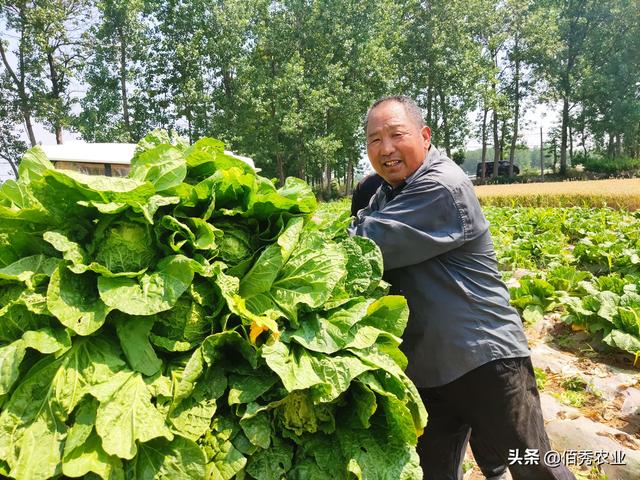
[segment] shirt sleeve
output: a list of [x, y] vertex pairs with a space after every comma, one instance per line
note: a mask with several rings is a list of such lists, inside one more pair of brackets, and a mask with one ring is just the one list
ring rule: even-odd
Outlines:
[[382, 251], [385, 269], [388, 270], [420, 263], [460, 246], [465, 242], [465, 226], [463, 217], [450, 191], [437, 182], [422, 182], [418, 181], [408, 185], [394, 198], [379, 210], [371, 209], [362, 210], [349, 230], [350, 234], [364, 236], [374, 241]]

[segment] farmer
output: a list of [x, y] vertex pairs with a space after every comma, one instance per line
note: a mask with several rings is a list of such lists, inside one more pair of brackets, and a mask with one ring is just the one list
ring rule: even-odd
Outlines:
[[367, 237], [376, 242], [383, 253], [386, 280], [392, 284], [392, 293], [406, 296], [411, 312], [402, 346], [409, 361], [407, 373], [419, 389], [429, 415], [426, 429], [416, 448], [427, 480], [456, 480], [462, 478], [462, 462], [471, 430], [477, 443], [484, 449], [483, 456], [501, 459], [501, 463], [483, 474], [499, 479], [508, 466], [515, 480], [575, 479], [565, 466], [547, 466], [543, 460], [550, 447], [544, 426], [528, 345], [518, 313], [509, 303], [509, 293], [500, 276], [487, 222], [466, 174], [452, 161], [430, 144], [430, 128], [425, 126], [420, 108], [408, 97], [394, 96], [377, 100], [368, 111], [365, 122], [367, 151], [372, 167], [385, 180], [368, 206], [359, 211], [349, 233]]
[[[472, 430], [469, 439], [469, 443], [473, 451], [474, 459], [486, 477], [492, 479], [498, 480], [502, 478], [506, 469], [503, 458], [497, 453], [491, 444], [486, 445], [476, 438], [476, 432]], [[372, 198], [384, 180], [376, 173], [371, 173], [360, 180], [352, 192], [351, 205], [351, 212], [352, 216], [357, 216], [358, 211], [368, 206]]]

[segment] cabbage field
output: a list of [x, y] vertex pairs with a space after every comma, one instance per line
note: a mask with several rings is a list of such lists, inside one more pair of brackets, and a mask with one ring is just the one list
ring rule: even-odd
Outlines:
[[564, 321], [577, 330], [586, 330], [600, 336], [605, 343], [633, 355], [635, 364], [640, 354], [640, 210], [633, 213], [605, 208], [510, 208], [486, 207], [485, 211], [490, 222], [499, 262], [502, 268], [509, 272], [522, 268], [529, 273], [518, 279], [519, 287], [510, 288], [512, 303], [521, 309], [525, 320], [534, 321], [545, 313], [555, 311], [560, 312]]
[[[567, 208], [502, 207], [486, 206], [482, 208], [489, 221], [500, 268], [505, 279], [509, 280], [512, 304], [519, 309], [525, 322], [532, 323], [552, 312], [561, 314], [562, 319], [575, 330], [591, 332], [614, 349], [630, 353], [635, 364], [640, 356], [640, 211], [632, 212], [607, 208], [572, 207]], [[339, 215], [348, 209], [349, 203], [344, 201], [320, 205], [320, 213], [329, 217]]]
[[[566, 208], [504, 207], [486, 206], [482, 208], [489, 221], [499, 263], [504, 279], [509, 280], [516, 274], [517, 280], [510, 281], [511, 301], [521, 312], [525, 322], [534, 322], [546, 314], [553, 312], [560, 313], [564, 321], [576, 330], [586, 330], [598, 335], [606, 343], [615, 349], [626, 351], [632, 355], [635, 363], [640, 356], [640, 211], [632, 212], [607, 208], [572, 207]], [[346, 201], [320, 205], [320, 215], [333, 216], [342, 214], [349, 208]]]
[[292, 177], [279, 189], [242, 162], [224, 154], [222, 142], [204, 138], [192, 145], [171, 144], [165, 134], [153, 133], [139, 143], [128, 178], [101, 177], [56, 170], [37, 147], [29, 151], [20, 164], [19, 181], [6, 181], [0, 188], [0, 475], [23, 480], [68, 477], [115, 479], [344, 479], [418, 479], [422, 476], [414, 446], [427, 418], [415, 387], [403, 372], [407, 361], [398, 346], [409, 315], [405, 298], [387, 295], [380, 252], [370, 240], [346, 237], [347, 215], [314, 216], [317, 201], [308, 185]]

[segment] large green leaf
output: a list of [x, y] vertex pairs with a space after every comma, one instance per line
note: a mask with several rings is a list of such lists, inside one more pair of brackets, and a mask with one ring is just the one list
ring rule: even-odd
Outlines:
[[110, 309], [100, 298], [96, 285], [96, 276], [90, 272], [79, 275], [74, 274], [61, 265], [52, 274], [47, 293], [47, 306], [50, 312], [58, 318], [62, 324], [71, 329], [79, 335], [90, 335], [100, 328], [105, 321]]
[[150, 338], [151, 342], [155, 345], [169, 351], [185, 351], [190, 350], [201, 343], [203, 339], [211, 333], [212, 327], [211, 317], [207, 316], [208, 310], [196, 302], [187, 294], [183, 294], [178, 300], [173, 308], [154, 316], [155, 321]]
[[233, 444], [225, 434], [215, 434], [213, 432], [207, 434], [203, 437], [204, 449], [207, 455], [206, 478], [210, 480], [230, 480], [243, 470], [247, 462], [246, 458]]
[[16, 207], [21, 209], [30, 208], [40, 208], [42, 207], [30, 191], [27, 184], [21, 181], [16, 181], [9, 179], [4, 181], [0, 187], [0, 202], [4, 203], [11, 207]]
[[62, 471], [65, 476], [72, 477], [84, 477], [91, 471], [105, 480], [124, 480], [124, 472], [121, 460], [117, 457], [109, 455], [103, 450], [100, 438], [95, 431], [94, 425], [98, 406], [98, 402], [89, 396], [87, 400], [79, 406], [75, 415], [75, 422], [68, 432], [65, 442], [62, 462]]
[[120, 314], [115, 317], [116, 329], [123, 351], [131, 368], [147, 376], [151, 376], [159, 372], [162, 367], [162, 361], [159, 359], [149, 341], [149, 335], [155, 319], [152, 317], [136, 317]]
[[316, 392], [317, 399], [324, 402], [333, 400], [347, 390], [352, 380], [373, 367], [364, 363], [357, 357], [348, 353], [337, 353], [332, 356], [328, 356], [309, 351], [295, 344], [286, 345], [282, 342], [274, 342], [273, 345], [263, 346], [262, 355], [269, 367], [278, 374], [287, 391], [302, 390], [314, 387]]
[[299, 239], [303, 226], [303, 220], [300, 218], [295, 218], [290, 220], [282, 234], [278, 237], [277, 242], [267, 247], [258, 258], [254, 265], [242, 279], [240, 283], [239, 294], [246, 299], [258, 294], [268, 292], [271, 288], [280, 271], [291, 255], [298, 244]]
[[54, 166], [48, 159], [41, 147], [35, 146], [27, 151], [20, 162], [18, 169], [18, 177], [21, 183], [26, 183], [37, 180], [42, 177], [43, 173], [48, 170], [52, 170]]
[[143, 202], [155, 193], [153, 188], [149, 183], [141, 182], [129, 178], [117, 177], [111, 177], [96, 175], [88, 175], [74, 171], [64, 170], [51, 170], [46, 173], [56, 179], [59, 183], [67, 185], [83, 192], [90, 199], [99, 199], [105, 202], [120, 202], [129, 204], [129, 202]]
[[68, 351], [58, 357], [47, 356], [34, 365], [21, 380], [4, 406], [0, 418], [0, 457], [6, 460], [11, 468], [11, 475], [17, 478], [47, 478], [59, 473], [64, 439], [67, 429], [65, 421], [86, 393], [96, 386], [111, 379], [125, 365], [119, 354], [118, 345], [104, 339], [92, 337], [84, 339], [78, 339]]
[[283, 478], [292, 465], [293, 453], [293, 447], [282, 440], [273, 439], [275, 440], [269, 449], [259, 451], [250, 458], [247, 464], [246, 471], [254, 478], [258, 480], [279, 480]]
[[[378, 383], [378, 380], [366, 375], [362, 378], [370, 378], [372, 382], [365, 382], [366, 385], [378, 393], [385, 395], [393, 394], [399, 400], [404, 401], [412, 415], [416, 431], [422, 430], [426, 424], [427, 418], [427, 413], [417, 389], [404, 372], [402, 367], [396, 359], [395, 361], [393, 352], [389, 352], [384, 346], [376, 344], [368, 348], [362, 349], [355, 349], [349, 350], [372, 370], [379, 369], [385, 382], [391, 383]], [[397, 346], [393, 345], [390, 350], [398, 351]], [[396, 386], [389, 386], [393, 383]]]
[[35, 284], [45, 281], [53, 272], [61, 260], [57, 258], [53, 258], [42, 255], [36, 255], [23, 258], [5, 267], [0, 269], [0, 280], [14, 281], [19, 282], [24, 282], [28, 288], [34, 288]]
[[43, 238], [57, 250], [63, 254], [63, 258], [71, 264], [67, 267], [73, 272], [79, 274], [91, 271], [106, 277], [137, 277], [143, 273], [154, 258], [150, 243], [152, 241], [149, 233], [143, 225], [124, 225], [117, 222], [114, 227], [101, 235], [101, 241], [97, 243], [95, 261], [90, 261], [86, 250], [78, 243], [71, 240], [62, 232], [49, 231], [44, 233]]
[[24, 341], [21, 339], [13, 342], [13, 343], [6, 345], [0, 347], [0, 396], [7, 394], [15, 382], [18, 378], [20, 365], [24, 357], [26, 350], [26, 346]]
[[388, 295], [372, 303], [368, 308], [367, 313], [362, 322], [367, 325], [370, 325], [399, 337], [405, 331], [409, 316], [409, 311], [406, 299], [402, 296]]
[[127, 478], [142, 479], [185, 480], [201, 479], [205, 477], [205, 471], [206, 457], [197, 444], [190, 440], [176, 436], [173, 440], [161, 439], [156, 439], [139, 446], [140, 454], [126, 466]]
[[270, 291], [270, 295], [279, 307], [294, 321], [297, 317], [297, 310], [303, 305], [312, 308], [318, 308], [329, 299], [334, 288], [345, 274], [346, 258], [343, 249], [333, 242], [328, 242], [321, 235], [310, 232], [303, 237], [274, 282]]
[[640, 339], [633, 335], [613, 328], [610, 333], [603, 338], [604, 342], [612, 346], [619, 348], [640, 357]]
[[125, 459], [131, 459], [136, 456], [138, 449], [137, 442], [143, 443], [158, 437], [164, 437], [169, 440], [173, 439], [173, 435], [165, 423], [165, 419], [152, 402], [152, 395], [148, 385], [139, 373], [127, 370], [123, 370], [113, 375], [105, 382], [92, 388], [89, 392], [100, 401], [96, 419], [96, 430], [102, 440], [103, 449], [109, 454]]
[[373, 425], [369, 430], [342, 428], [338, 425], [337, 434], [338, 444], [344, 458], [348, 459], [347, 470], [357, 478], [362, 479], [374, 478], [381, 480], [419, 480], [423, 478], [423, 473], [420, 467], [419, 458], [414, 447], [402, 442], [402, 438], [394, 430], [389, 431]]
[[229, 385], [228, 401], [229, 405], [240, 404], [246, 404], [254, 401], [271, 389], [278, 380], [278, 377], [270, 370], [266, 368], [260, 368], [248, 374], [231, 374], [228, 381]]
[[149, 182], [155, 187], [155, 191], [164, 191], [180, 185], [185, 178], [187, 171], [187, 166], [183, 153], [177, 148], [171, 145], [161, 144], [156, 147], [135, 155], [131, 162], [131, 168], [129, 176], [133, 179]]
[[26, 346], [45, 354], [51, 354], [60, 352], [71, 347], [71, 338], [68, 330], [59, 327], [57, 328], [45, 327], [41, 329], [26, 331], [22, 337]]
[[184, 437], [196, 440], [204, 435], [210, 428], [212, 418], [217, 410], [218, 400], [224, 393], [227, 386], [227, 382], [224, 370], [218, 366], [206, 368], [202, 364], [196, 365], [192, 362], [193, 356], [183, 370], [172, 370], [172, 377], [176, 380], [174, 384], [174, 396], [168, 417], [175, 432]]
[[[160, 224], [163, 229], [168, 232], [167, 242], [174, 252], [203, 250], [210, 251], [217, 249], [218, 238], [222, 236], [222, 232], [216, 228], [211, 224], [200, 218], [178, 219], [172, 216], [166, 215], [161, 219]], [[186, 245], [190, 249], [184, 249]]]
[[269, 416], [266, 412], [261, 412], [252, 416], [243, 418], [240, 421], [240, 425], [244, 433], [252, 444], [260, 448], [265, 449], [269, 448], [271, 444], [271, 437], [272, 433], [271, 420]]
[[25, 332], [45, 328], [57, 323], [49, 314], [46, 304], [46, 297], [40, 293], [26, 290], [24, 290], [20, 285], [3, 287], [0, 291], [0, 334], [0, 341], [9, 343], [22, 337]]
[[290, 339], [304, 346], [306, 349], [327, 354], [331, 354], [343, 349], [353, 341], [359, 329], [353, 327], [366, 316], [370, 301], [361, 301], [326, 313], [315, 312], [304, 317], [300, 323], [300, 328], [288, 331], [281, 338], [285, 341]]
[[306, 182], [300, 179], [292, 177], [288, 177], [285, 181], [285, 185], [280, 189], [276, 190], [272, 183], [262, 178], [251, 199], [249, 212], [247, 214], [260, 218], [268, 217], [279, 211], [294, 213], [312, 213], [316, 208], [317, 204], [314, 193]]
[[98, 288], [102, 301], [111, 308], [133, 315], [150, 315], [164, 311], [173, 307], [179, 298], [187, 289], [192, 282], [194, 273], [192, 264], [188, 258], [180, 255], [166, 257], [157, 264], [156, 271], [150, 274], [144, 274], [139, 281], [128, 278], [115, 278], [99, 277], [98, 282]]

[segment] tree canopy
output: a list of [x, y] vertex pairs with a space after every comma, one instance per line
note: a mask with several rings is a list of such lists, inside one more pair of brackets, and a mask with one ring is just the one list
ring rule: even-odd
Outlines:
[[336, 178], [349, 189], [363, 151], [362, 119], [369, 104], [382, 95], [405, 94], [417, 99], [432, 130], [434, 142], [451, 156], [458, 154], [471, 138], [483, 145], [482, 160], [514, 160], [526, 109], [541, 102], [558, 111], [557, 139], [560, 171], [565, 172], [576, 152], [596, 151], [606, 156], [640, 157], [640, 2], [624, 0], [408, 0], [394, 1], [320, 0], [211, 0], [3, 0], [0, 4], [0, 142], [2, 159], [15, 163], [27, 143], [37, 144], [33, 123], [41, 123], [62, 143], [64, 130], [72, 130], [89, 142], [137, 142], [148, 130], [159, 127], [174, 130], [192, 140], [205, 135], [222, 138], [233, 151], [253, 157], [266, 174], [283, 181], [288, 174], [304, 178], [318, 188], [329, 189]]

